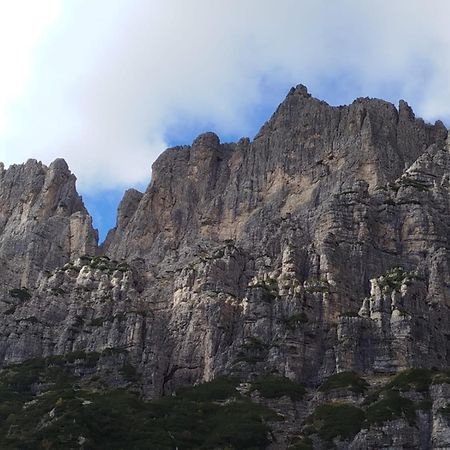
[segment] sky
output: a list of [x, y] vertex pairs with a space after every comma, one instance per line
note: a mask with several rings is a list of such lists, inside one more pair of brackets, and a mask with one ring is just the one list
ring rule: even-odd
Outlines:
[[396, 103], [405, 98], [418, 115], [429, 121], [440, 119], [448, 126], [450, 119], [450, 1], [441, 0], [107, 0], [0, 0], [0, 158], [7, 166], [34, 158], [48, 164], [57, 157], [64, 157], [78, 179], [77, 185], [102, 237], [114, 225], [116, 206], [126, 188], [133, 187], [144, 190], [151, 179], [151, 164], [166, 147], [189, 143], [200, 133], [209, 130], [215, 131], [223, 141], [234, 141], [243, 136], [253, 137], [293, 85], [304, 83], [313, 95], [333, 104], [345, 104], [360, 96], [380, 97]]

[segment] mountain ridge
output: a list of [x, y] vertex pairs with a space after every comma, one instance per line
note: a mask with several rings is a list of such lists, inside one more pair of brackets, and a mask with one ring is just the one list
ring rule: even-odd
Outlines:
[[[200, 134], [191, 145], [167, 149], [153, 164], [152, 180], [145, 192], [127, 190], [119, 206], [117, 223], [101, 246], [66, 163], [59, 159], [48, 167], [33, 161], [0, 172], [0, 256], [5, 271], [0, 274], [0, 360], [5, 368], [37, 358], [42, 362], [65, 356], [63, 367], [73, 369], [74, 360], [80, 382], [91, 385], [96, 376], [109, 388], [126, 387], [148, 400], [170, 395], [186, 386], [222, 379], [240, 380], [239, 393], [285, 414], [285, 421], [270, 427], [275, 438], [266, 442], [272, 448], [287, 448], [294, 435], [312, 448], [324, 448], [328, 438], [316, 423], [307, 435], [308, 422], [344, 402], [343, 410], [360, 418], [360, 429], [332, 437], [337, 448], [394, 448], [410, 448], [418, 433], [427, 437], [417, 448], [445, 448], [450, 445], [450, 429], [442, 411], [450, 401], [446, 375], [450, 360], [450, 147], [447, 128], [438, 120], [433, 126], [416, 117], [406, 102], [400, 102], [398, 111], [391, 103], [375, 99], [356, 99], [352, 104], [336, 107], [311, 97], [301, 84], [293, 89], [253, 139], [223, 144], [213, 132]], [[301, 399], [265, 401], [251, 394], [275, 375], [277, 387], [301, 382], [308, 395]], [[325, 396], [320, 389], [338, 375], [354, 373], [370, 387], [370, 395], [349, 393], [348, 385]], [[406, 408], [393, 418], [370, 419], [391, 397]], [[419, 374], [428, 380], [423, 392], [413, 383], [407, 394], [393, 380]], [[432, 402], [426, 410], [420, 401]]]

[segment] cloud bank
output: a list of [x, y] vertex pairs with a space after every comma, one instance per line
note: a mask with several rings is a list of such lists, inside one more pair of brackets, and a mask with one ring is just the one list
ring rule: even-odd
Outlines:
[[227, 136], [244, 136], [255, 131], [256, 111], [273, 104], [293, 85], [301, 82], [308, 85], [313, 94], [332, 102], [347, 102], [360, 95], [380, 96], [394, 101], [405, 97], [418, 113], [428, 119], [450, 120], [450, 28], [446, 23], [450, 13], [450, 3], [446, 0], [408, 0], [363, 2], [355, 0], [239, 0], [40, 0], [38, 9], [34, 0], [17, 0], [15, 8], [0, 5], [0, 54], [3, 68], [0, 77], [0, 159], [7, 164], [22, 162], [31, 156], [47, 163], [57, 157], [64, 157], [78, 177], [81, 190], [92, 192], [137, 184], [150, 179], [150, 165], [176, 134], [187, 135], [193, 130], [211, 128]]

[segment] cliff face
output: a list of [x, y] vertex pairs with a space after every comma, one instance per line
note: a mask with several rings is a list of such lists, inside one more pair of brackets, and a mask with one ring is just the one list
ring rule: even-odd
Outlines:
[[[254, 139], [223, 145], [214, 133], [201, 134], [191, 145], [166, 150], [154, 164], [150, 186], [144, 193], [128, 190], [119, 206], [117, 224], [99, 250], [89, 216], [75, 190], [75, 179], [61, 159], [48, 168], [35, 161], [0, 171], [0, 233], [1, 291], [0, 360], [6, 365], [37, 357], [82, 352], [114, 352], [112, 358], [133, 367], [139, 377], [135, 387], [147, 398], [171, 393], [181, 385], [208, 381], [223, 375], [251, 381], [256, 375], [276, 374], [314, 389], [335, 373], [358, 372], [376, 390], [377, 376], [388, 377], [410, 367], [444, 371], [450, 364], [450, 229], [450, 141], [443, 123], [427, 124], [416, 117], [404, 101], [398, 107], [377, 99], [358, 99], [349, 106], [333, 107], [310, 96], [302, 85], [294, 88]], [[411, 448], [409, 423], [394, 424], [392, 431], [367, 428], [341, 448]], [[450, 444], [449, 430], [436, 389], [445, 389], [446, 383], [433, 385], [422, 400], [433, 399], [433, 413], [418, 419], [427, 430], [427, 444], [416, 448], [447, 448]], [[278, 448], [285, 448], [287, 434], [297, 433], [318, 404], [336, 399], [311, 397], [294, 405], [290, 424], [280, 428]], [[382, 447], [380, 435], [399, 435], [397, 447], [388, 440]], [[109, 385], [121, 385], [121, 377], [108, 377]], [[321, 449], [320, 429], [312, 444]], [[343, 399], [359, 406], [364, 398]]]
[[75, 189], [75, 177], [70, 172], [65, 161], [60, 159], [53, 162], [48, 168], [34, 160], [29, 160], [26, 164], [12, 166], [6, 171], [2, 165], [0, 169], [0, 262], [2, 269], [0, 276], [1, 284], [10, 288], [23, 287], [32, 287], [43, 270], [56, 268], [78, 255], [88, 252], [95, 252], [97, 244], [97, 235], [92, 226], [92, 221]]

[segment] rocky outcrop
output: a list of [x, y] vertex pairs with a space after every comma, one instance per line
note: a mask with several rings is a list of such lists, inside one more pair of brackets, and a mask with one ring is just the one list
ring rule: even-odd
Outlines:
[[[29, 359], [80, 352], [100, 353], [114, 348], [139, 375], [139, 392], [148, 399], [172, 393], [178, 388], [228, 375], [247, 382], [259, 374], [273, 374], [303, 383], [312, 391], [334, 373], [356, 372], [366, 377], [387, 376], [414, 367], [445, 371], [450, 362], [450, 237], [450, 143], [443, 123], [425, 124], [403, 100], [398, 109], [383, 100], [358, 99], [349, 106], [333, 107], [310, 96], [304, 86], [294, 88], [254, 139], [225, 144], [213, 133], [202, 134], [190, 145], [166, 150], [153, 165], [152, 180], [146, 191], [127, 190], [118, 210], [117, 224], [99, 249], [89, 216], [75, 190], [75, 179], [60, 159], [47, 168], [35, 161], [0, 171], [0, 257], [6, 269], [0, 276], [2, 282], [0, 341], [0, 360], [6, 365]], [[368, 427], [342, 444], [344, 448], [390, 448], [411, 448], [412, 442], [427, 429], [428, 443], [420, 448], [445, 448], [448, 428], [441, 412], [418, 414], [416, 432], [406, 421]], [[312, 401], [290, 415], [291, 431], [322, 402], [342, 401], [332, 398]], [[312, 439], [319, 449], [322, 441]]]
[[87, 212], [75, 187], [75, 176], [71, 174], [64, 160], [57, 159], [48, 167], [35, 160], [28, 160], [24, 165], [14, 165], [6, 170], [2, 166], [0, 170], [0, 261], [2, 268], [0, 279], [2, 286], [8, 290], [23, 287], [32, 287], [42, 270], [51, 270], [85, 253], [95, 253], [97, 245], [97, 233], [93, 230], [91, 218]]

